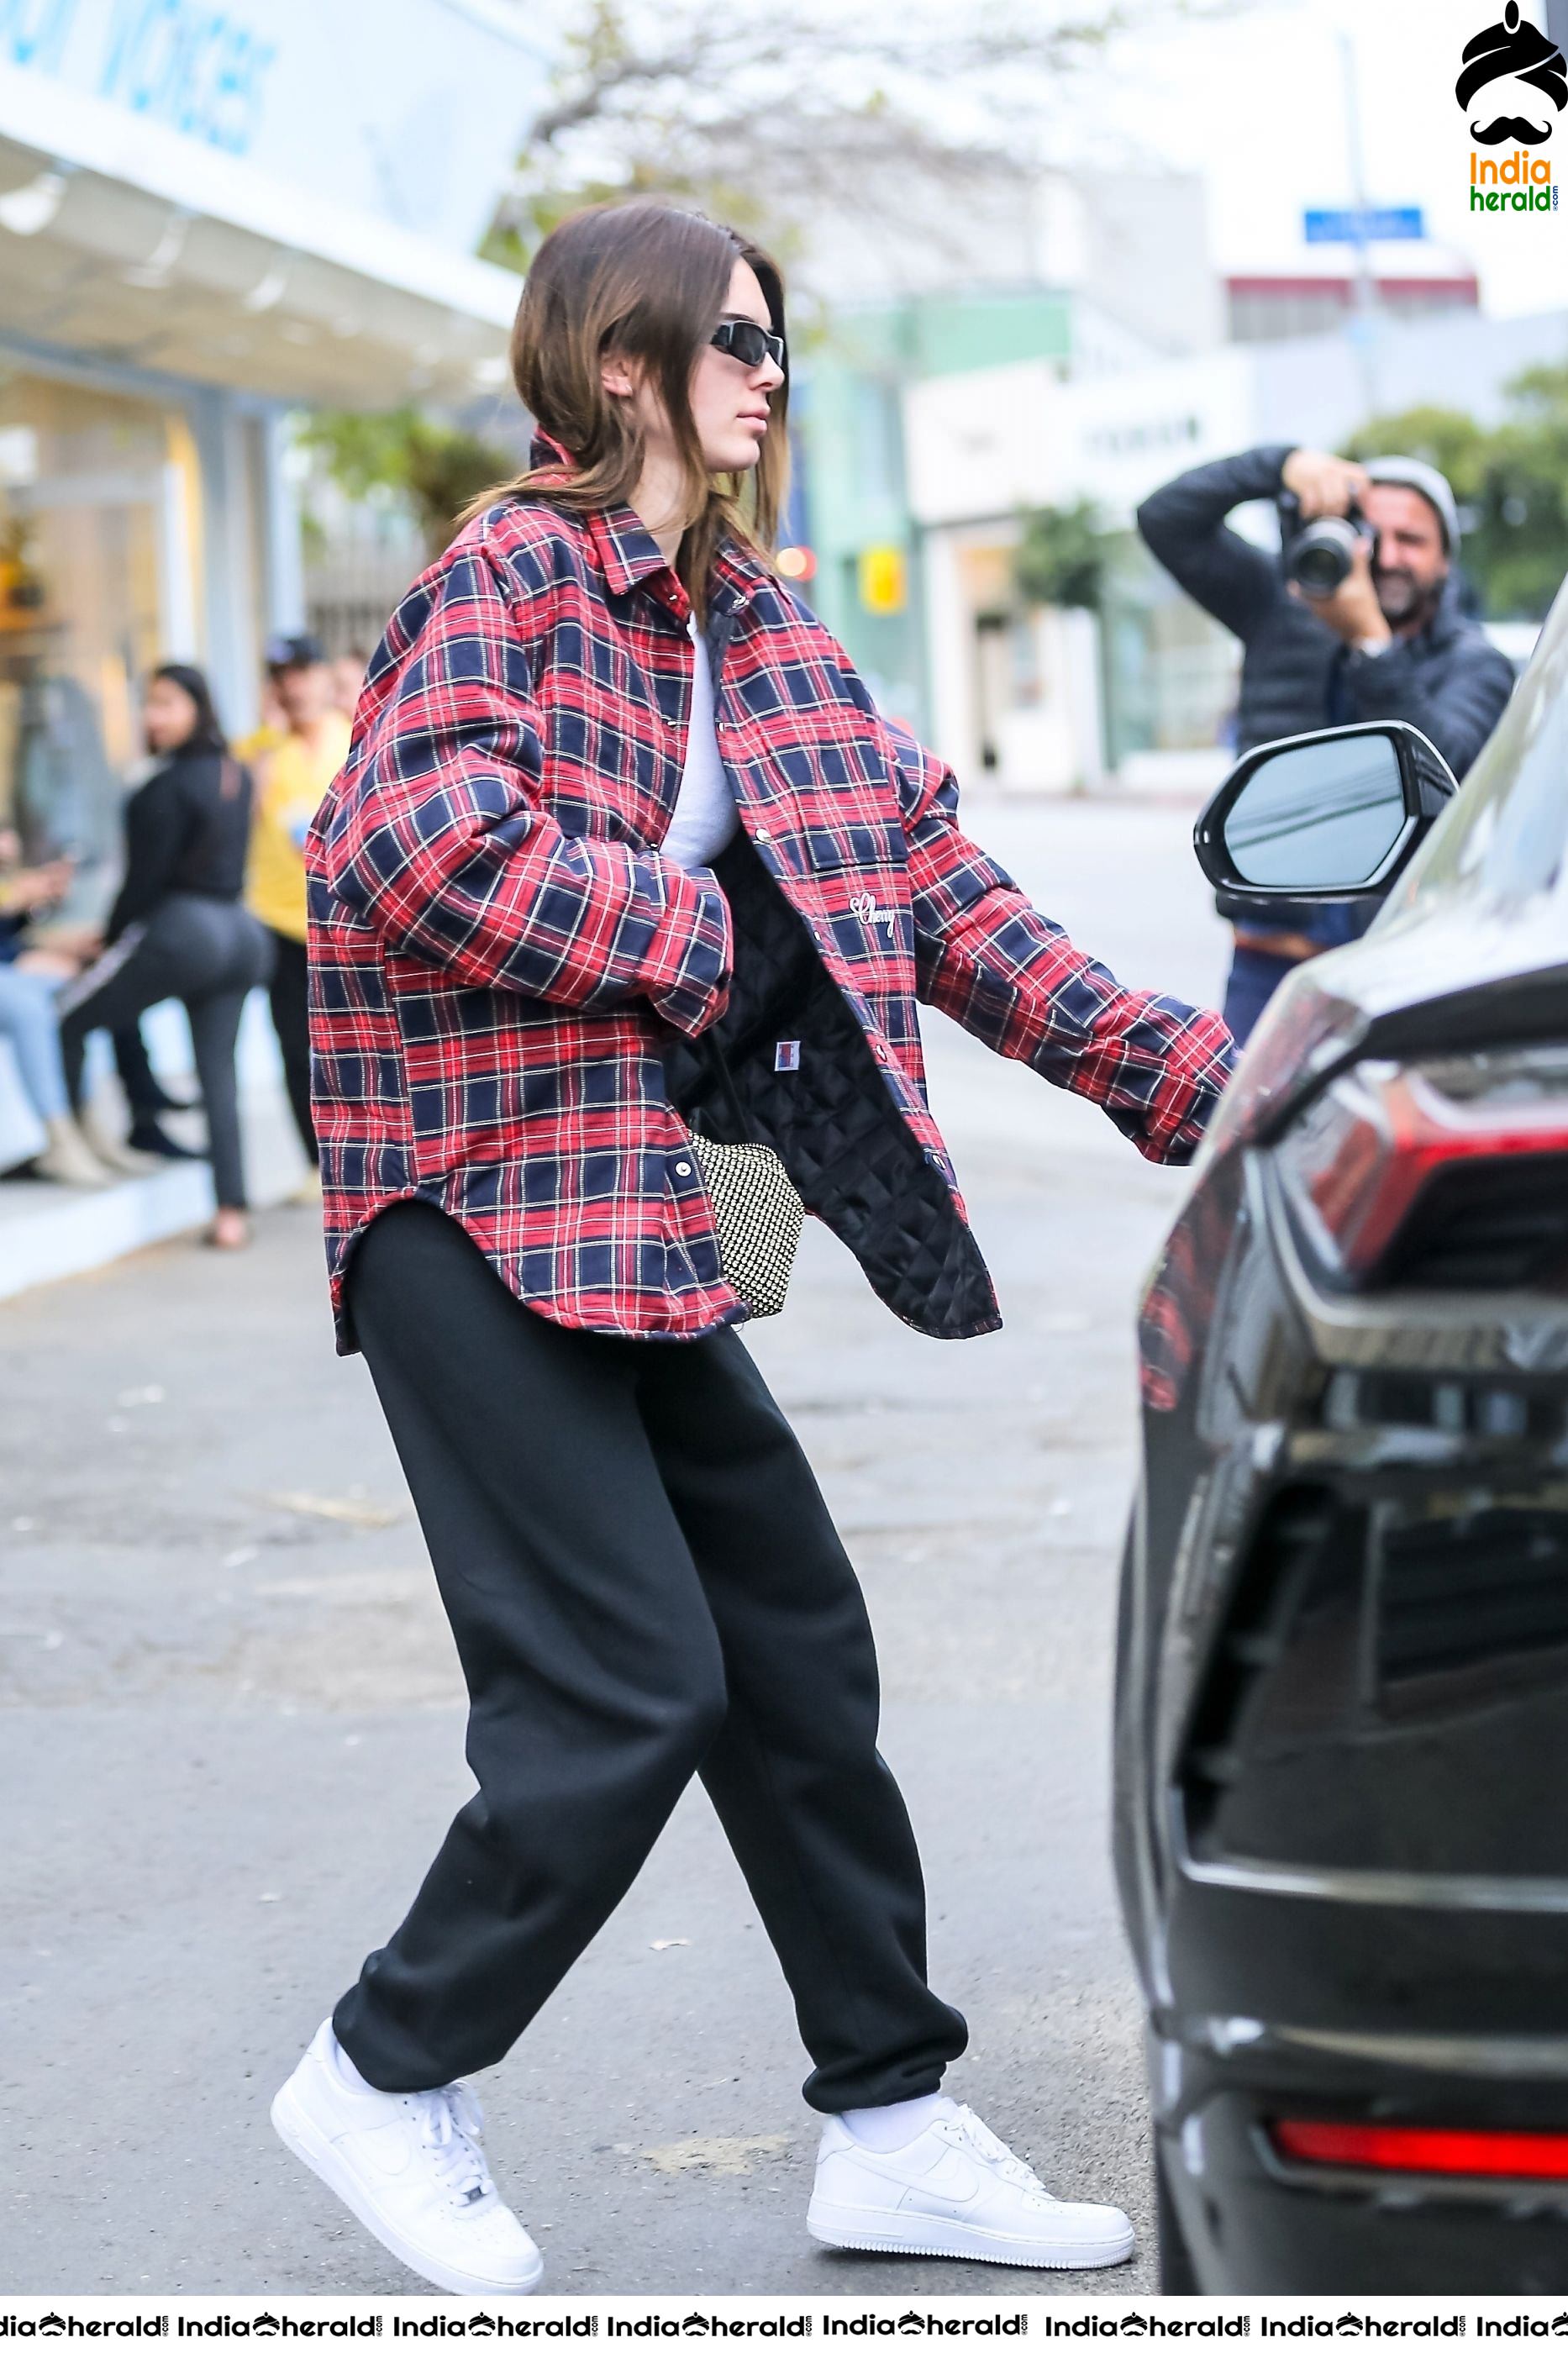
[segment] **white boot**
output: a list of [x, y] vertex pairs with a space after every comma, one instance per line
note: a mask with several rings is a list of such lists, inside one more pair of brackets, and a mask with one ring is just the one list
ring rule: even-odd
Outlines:
[[76, 1187], [100, 1188], [114, 1182], [113, 1175], [94, 1155], [74, 1120], [68, 1113], [45, 1121], [47, 1145], [33, 1163], [37, 1174], [53, 1181]]
[[939, 2113], [902, 2147], [884, 2153], [858, 2141], [841, 2119], [830, 2118], [823, 2134], [806, 2224], [812, 2238], [831, 2246], [973, 2259], [1021, 2267], [1079, 2270], [1121, 2263], [1131, 2254], [1135, 2235], [1126, 2215], [1112, 2207], [1060, 2202], [1050, 2195], [1029, 2168], [967, 2108], [943, 2098]]
[[480, 2146], [481, 2113], [470, 2088], [460, 2083], [418, 2093], [385, 2094], [367, 2084], [342, 2052], [328, 2019], [272, 2103], [271, 2119], [283, 2142], [331, 2189], [383, 2245], [420, 2276], [458, 2295], [526, 2295], [543, 2273], [540, 2251], [496, 2191]]
[[91, 1106], [87, 1106], [79, 1116], [79, 1128], [92, 1155], [109, 1169], [120, 1175], [141, 1176], [159, 1172], [170, 1165], [159, 1156], [141, 1153], [110, 1133], [100, 1113]]

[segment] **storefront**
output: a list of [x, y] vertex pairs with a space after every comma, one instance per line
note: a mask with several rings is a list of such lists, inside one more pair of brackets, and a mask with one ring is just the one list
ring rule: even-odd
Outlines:
[[544, 65], [510, 0], [384, 0], [377, 11], [274, 0], [251, 21], [179, 0], [13, 0], [0, 6], [0, 824], [16, 824], [32, 851], [69, 847], [90, 869], [111, 860], [126, 772], [138, 754], [138, 682], [158, 659], [194, 659], [207, 668], [231, 730], [254, 723], [264, 636], [304, 620], [289, 417], [303, 405], [386, 406], [412, 396], [462, 401], [500, 384], [517, 280], [473, 259]]
[[64, 847], [87, 859], [106, 856], [118, 781], [137, 753], [136, 682], [169, 643], [199, 644], [192, 618], [201, 486], [194, 439], [177, 407], [16, 370], [0, 379], [0, 493], [6, 502], [0, 532], [0, 797], [29, 857]]
[[[1138, 776], [1141, 762], [1224, 764], [1217, 739], [1235, 691], [1236, 648], [1158, 572], [1131, 531], [1133, 509], [1162, 479], [1254, 439], [1251, 366], [1246, 354], [1224, 350], [1187, 359], [1126, 366], [1089, 382], [1063, 381], [1048, 367], [1030, 362], [912, 389], [906, 398], [912, 507], [922, 532], [936, 744], [963, 775], [987, 770], [1005, 790], [1058, 792], [1095, 786], [1107, 773]], [[1013, 586], [1013, 556], [1029, 509], [1067, 509], [1089, 501], [1104, 532], [1100, 608], [1094, 614], [1028, 607]]]
[[[306, 621], [290, 418], [310, 405], [374, 408], [416, 397], [464, 405], [501, 385], [518, 280], [475, 258], [547, 64], [516, 0], [0, 0], [0, 827], [19, 830], [29, 857], [69, 850], [78, 862], [70, 914], [96, 919], [115, 882], [121, 800], [138, 763], [140, 681], [158, 659], [192, 659], [206, 669], [232, 733], [256, 722], [264, 638]], [[0, 1045], [0, 1169], [27, 1157], [42, 1136]], [[67, 1256], [0, 1265], [0, 1290], [94, 1260]], [[181, 1053], [179, 1015], [153, 1020], [153, 1050]], [[155, 1238], [145, 1219], [120, 1244]]]

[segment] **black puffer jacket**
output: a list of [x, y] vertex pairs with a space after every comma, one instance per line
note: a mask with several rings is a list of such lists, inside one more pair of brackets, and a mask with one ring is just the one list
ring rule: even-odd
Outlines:
[[[1244, 649], [1237, 720], [1237, 749], [1354, 720], [1401, 719], [1419, 727], [1461, 779], [1481, 750], [1509, 700], [1514, 678], [1510, 662], [1459, 610], [1457, 583], [1450, 577], [1436, 613], [1422, 630], [1373, 657], [1353, 651], [1300, 600], [1289, 596], [1277, 558], [1226, 527], [1227, 513], [1239, 503], [1278, 497], [1289, 444], [1268, 446], [1192, 470], [1154, 493], [1137, 510], [1139, 529], [1151, 552], [1194, 599], [1242, 641]], [[1290, 928], [1314, 929], [1310, 908], [1293, 912], [1281, 905], [1281, 922]]]

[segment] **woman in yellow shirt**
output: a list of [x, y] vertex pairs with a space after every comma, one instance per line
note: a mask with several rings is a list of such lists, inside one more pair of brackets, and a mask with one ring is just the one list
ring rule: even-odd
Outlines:
[[303, 845], [307, 829], [324, 794], [346, 759], [350, 739], [350, 720], [333, 706], [333, 679], [319, 642], [308, 635], [273, 638], [266, 649], [269, 677], [288, 730], [281, 742], [259, 760], [246, 902], [271, 935], [276, 955], [268, 996], [291, 1107], [301, 1141], [314, 1166], [318, 1157], [310, 1105], [307, 975], [307, 914]]

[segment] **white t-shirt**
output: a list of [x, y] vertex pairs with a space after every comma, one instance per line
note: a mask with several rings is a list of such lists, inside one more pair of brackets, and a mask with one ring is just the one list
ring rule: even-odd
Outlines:
[[688, 626], [694, 646], [694, 670], [688, 739], [682, 777], [668, 833], [659, 847], [662, 853], [687, 870], [709, 865], [736, 835], [739, 820], [731, 790], [721, 760], [715, 733], [713, 686], [708, 648], [693, 617]]

